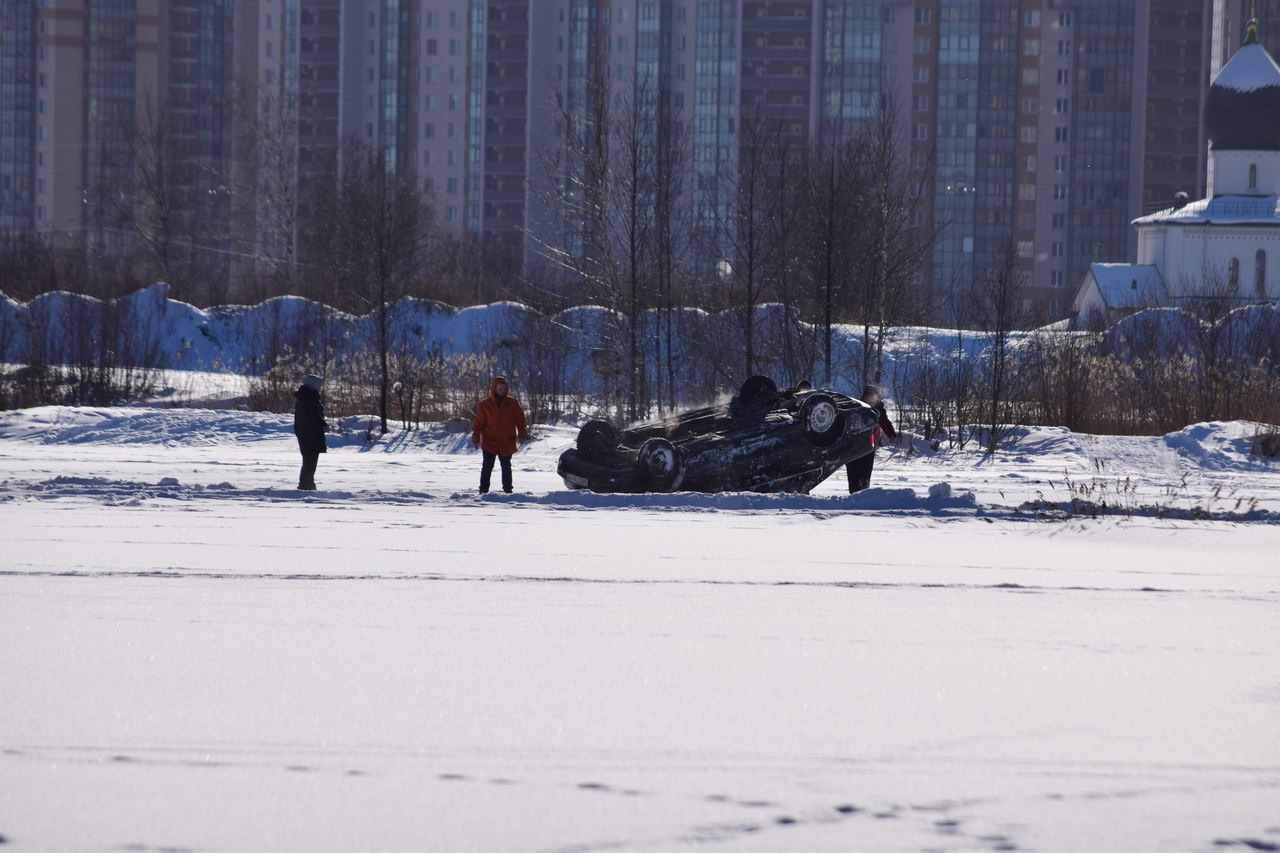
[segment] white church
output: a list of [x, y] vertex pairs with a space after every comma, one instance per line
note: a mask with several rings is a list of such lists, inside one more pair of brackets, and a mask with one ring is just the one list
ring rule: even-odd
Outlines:
[[1132, 223], [1138, 230], [1137, 264], [1093, 263], [1073, 300], [1077, 323], [1112, 319], [1142, 308], [1176, 306], [1196, 297], [1224, 298], [1244, 304], [1280, 300], [1280, 67], [1258, 41], [1256, 23], [1251, 21], [1245, 43], [1215, 77], [1206, 99], [1206, 131], [1211, 145], [1207, 178], [1208, 197], [1138, 218]]

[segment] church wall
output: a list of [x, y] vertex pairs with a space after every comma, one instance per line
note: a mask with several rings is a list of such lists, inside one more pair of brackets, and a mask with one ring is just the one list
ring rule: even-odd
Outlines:
[[[1209, 198], [1225, 194], [1259, 194], [1263, 195], [1280, 193], [1280, 152], [1240, 150], [1227, 150], [1211, 152], [1212, 168], [1209, 173]], [[1250, 183], [1251, 167], [1256, 167], [1256, 181]]]
[[[1140, 240], [1153, 252], [1145, 260], [1140, 252], [1139, 263], [1153, 263], [1159, 268], [1170, 297], [1177, 299], [1200, 295], [1233, 296], [1243, 299], [1280, 299], [1280, 227], [1204, 225], [1169, 226], [1161, 236], [1146, 234], [1157, 229], [1144, 229]], [[1265, 252], [1264, 270], [1265, 292], [1261, 294], [1254, 288], [1258, 250]], [[1231, 286], [1231, 259], [1238, 263], [1235, 288]]]

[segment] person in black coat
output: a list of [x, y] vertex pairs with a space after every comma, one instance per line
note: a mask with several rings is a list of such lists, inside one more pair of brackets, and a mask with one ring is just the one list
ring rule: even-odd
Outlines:
[[896, 431], [886, 412], [880, 393], [879, 387], [874, 385], [866, 385], [860, 398], [878, 413], [878, 422], [871, 435], [872, 452], [847, 464], [848, 486], [851, 494], [869, 487], [874, 464], [875, 448], [879, 442], [879, 438], [882, 433], [892, 441], [896, 441]]
[[328, 451], [325, 436], [327, 429], [320, 394], [323, 380], [320, 376], [313, 374], [307, 376], [295, 393], [294, 430], [302, 457], [302, 463], [298, 486], [299, 490], [316, 490], [315, 475], [319, 455]]

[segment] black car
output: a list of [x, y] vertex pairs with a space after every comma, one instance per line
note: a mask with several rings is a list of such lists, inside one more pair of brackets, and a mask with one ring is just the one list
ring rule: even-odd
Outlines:
[[877, 412], [859, 400], [830, 391], [781, 392], [770, 378], [759, 375], [748, 380], [729, 404], [693, 410], [661, 421], [641, 423], [621, 431], [605, 420], [591, 420], [581, 427], [575, 447], [561, 453], [557, 471], [569, 488], [606, 492], [808, 492], [845, 464], [872, 452], [871, 435], [877, 423]]

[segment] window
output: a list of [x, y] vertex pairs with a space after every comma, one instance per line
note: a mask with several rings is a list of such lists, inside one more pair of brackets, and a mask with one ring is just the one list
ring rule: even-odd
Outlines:
[[1069, 140], [1067, 127], [1057, 127], [1055, 129], [1054, 142], [1063, 143]]
[[457, 178], [448, 178], [446, 184], [446, 193], [452, 195], [458, 194], [459, 183]]
[[1034, 244], [1030, 241], [1018, 241], [1017, 248], [1018, 256], [1022, 258], [1032, 258], [1034, 255]]
[[914, 19], [916, 24], [924, 25], [930, 23], [930, 8], [916, 8], [914, 12]]
[[1023, 41], [1023, 55], [1028, 57], [1040, 55], [1040, 39], [1027, 39]]
[[1070, 11], [1062, 11], [1059, 13], [1058, 24], [1061, 27], [1069, 27], [1072, 23], [1072, 15]]
[[1055, 184], [1053, 191], [1053, 199], [1058, 200], [1063, 200], [1067, 198], [1067, 186], [1063, 184]]
[[1057, 44], [1057, 52], [1059, 56], [1069, 56], [1071, 53], [1071, 42], [1068, 40], [1060, 40]]
[[1070, 98], [1057, 98], [1055, 102], [1055, 113], [1064, 115], [1070, 112]]
[[1256, 251], [1255, 260], [1255, 291], [1257, 296], [1261, 297], [1266, 295], [1266, 252], [1262, 248]]
[[1053, 213], [1051, 220], [1051, 228], [1055, 230], [1064, 230], [1066, 227], [1066, 214], [1062, 213]]
[[1063, 173], [1067, 171], [1068, 159], [1066, 155], [1055, 155], [1054, 160], [1054, 171], [1058, 173]]
[[1036, 185], [1033, 183], [1025, 183], [1019, 185], [1019, 200], [1024, 201], [1034, 201], [1036, 194]]
[[1065, 256], [1065, 243], [1062, 241], [1054, 241], [1051, 245], [1051, 257], [1058, 258]]
[[1249, 189], [1257, 189], [1257, 181], [1258, 173], [1256, 164], [1251, 164], [1249, 168]]
[[438, 51], [438, 41], [435, 39], [426, 39], [426, 51], [427, 55], [437, 55]]
[[913, 78], [915, 83], [928, 83], [930, 79], [930, 70], [929, 66], [923, 65], [914, 66], [914, 73]]
[[1230, 292], [1237, 292], [1239, 288], [1240, 263], [1238, 258], [1231, 258], [1228, 265], [1228, 278], [1227, 287]]
[[1050, 284], [1054, 287], [1059, 287], [1063, 286], [1065, 278], [1063, 271], [1059, 270], [1055, 270], [1050, 272]]
[[1056, 73], [1056, 80], [1058, 85], [1070, 85], [1070, 71], [1067, 69], [1059, 69]]

